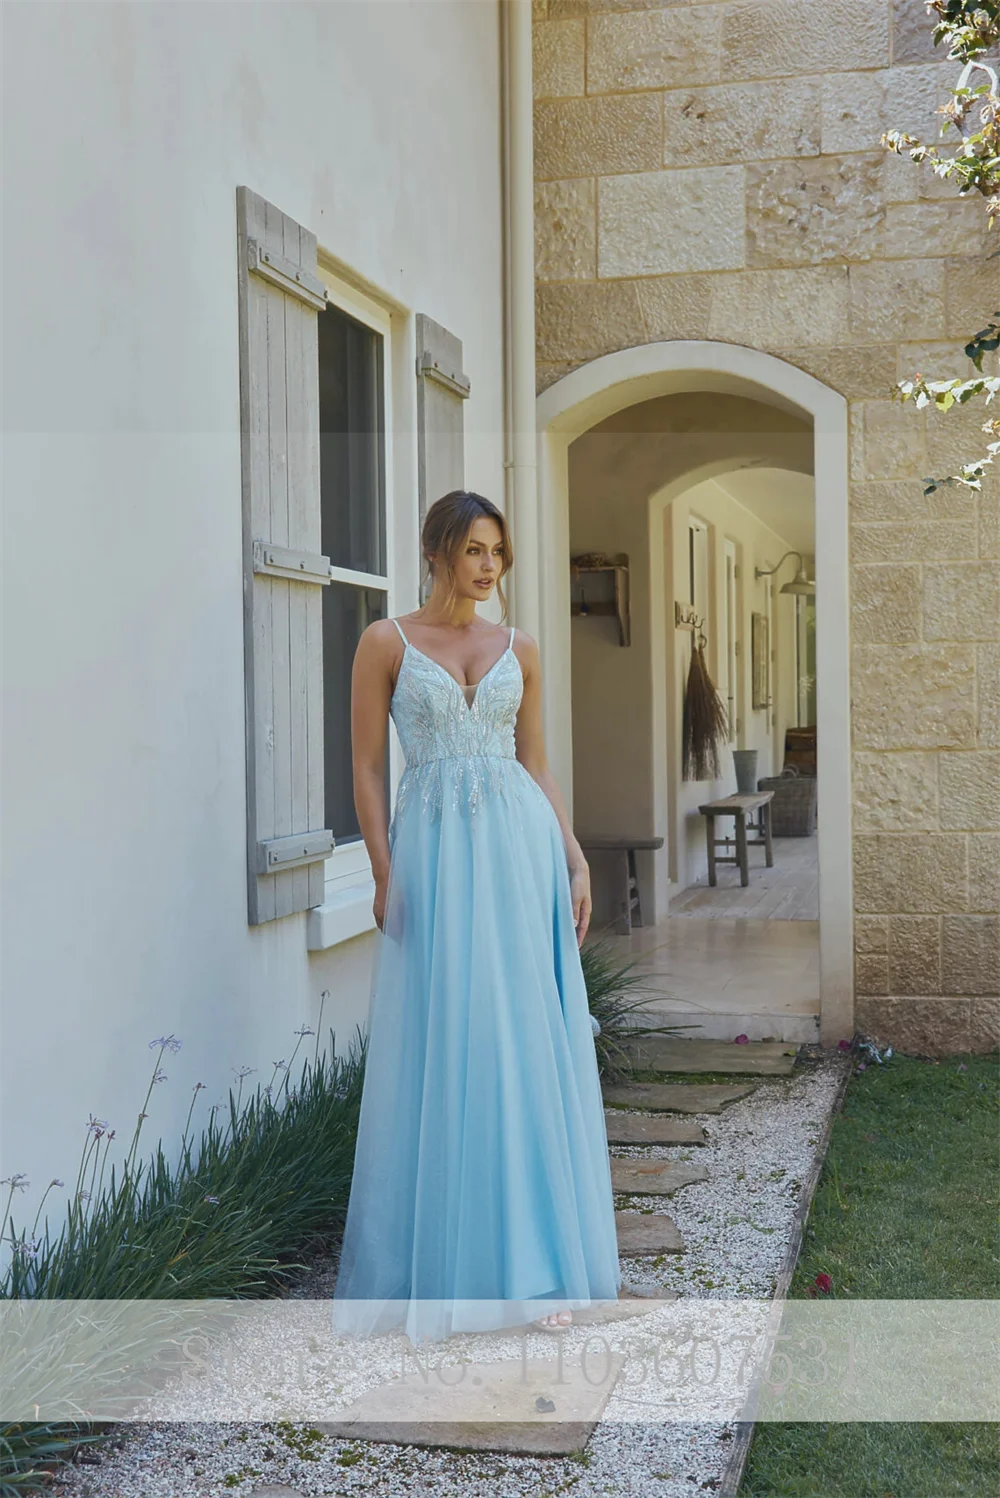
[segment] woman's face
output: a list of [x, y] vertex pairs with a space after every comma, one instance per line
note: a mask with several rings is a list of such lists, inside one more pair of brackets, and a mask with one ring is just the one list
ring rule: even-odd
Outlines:
[[455, 561], [455, 581], [458, 594], [484, 600], [490, 596], [503, 567], [503, 547], [500, 527], [494, 519], [481, 515], [473, 522], [464, 547], [460, 549]]

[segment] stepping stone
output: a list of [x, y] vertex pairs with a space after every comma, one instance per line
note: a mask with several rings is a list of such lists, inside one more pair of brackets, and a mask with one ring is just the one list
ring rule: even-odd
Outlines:
[[599, 1374], [582, 1358], [566, 1356], [531, 1358], [448, 1366], [442, 1377], [433, 1371], [438, 1365], [432, 1356], [429, 1376], [425, 1362], [404, 1376], [370, 1390], [341, 1412], [337, 1420], [316, 1426], [322, 1433], [331, 1437], [531, 1455], [564, 1455], [583, 1450], [615, 1385], [624, 1361], [622, 1354], [602, 1355]]
[[798, 1045], [777, 1041], [753, 1041], [738, 1045], [730, 1041], [685, 1039], [664, 1035], [651, 1035], [624, 1042], [621, 1047], [639, 1069], [675, 1072], [726, 1072], [765, 1075], [789, 1075], [793, 1072]]
[[650, 1313], [658, 1308], [661, 1303], [678, 1299], [677, 1293], [667, 1290], [643, 1290], [622, 1284], [617, 1303], [586, 1309], [573, 1310], [573, 1325], [601, 1325]]
[[663, 1253], [684, 1253], [685, 1246], [679, 1231], [671, 1218], [664, 1214], [654, 1213], [616, 1211], [615, 1216], [619, 1254], [626, 1256], [654, 1256]]
[[754, 1089], [752, 1084], [654, 1084], [631, 1083], [621, 1085], [607, 1086], [602, 1090], [605, 1104], [618, 1104], [631, 1108], [688, 1113], [718, 1113], [724, 1105], [750, 1094]]
[[631, 1114], [608, 1108], [605, 1113], [606, 1129], [608, 1142], [612, 1144], [666, 1144], [705, 1145], [708, 1141], [703, 1128], [700, 1124], [689, 1120], [644, 1114]]
[[705, 1167], [672, 1161], [655, 1161], [613, 1158], [610, 1160], [612, 1188], [617, 1193], [657, 1195], [667, 1195], [688, 1184], [709, 1180], [709, 1174]]

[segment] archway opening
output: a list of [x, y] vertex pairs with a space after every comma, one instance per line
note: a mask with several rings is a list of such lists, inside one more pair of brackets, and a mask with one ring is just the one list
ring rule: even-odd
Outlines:
[[[663, 344], [622, 351], [573, 372], [539, 397], [542, 630], [550, 681], [546, 709], [550, 755], [570, 798], [577, 833], [662, 840], [662, 846], [634, 852], [643, 925], [627, 939], [633, 948], [656, 951], [675, 1010], [703, 1023], [694, 1034], [834, 1042], [851, 1031], [852, 1002], [847, 663], [847, 495], [845, 402], [809, 376], [767, 355], [729, 345]], [[817, 834], [796, 839], [795, 855], [765, 869], [763, 847], [750, 849], [747, 887], [736, 865], [717, 866], [715, 887], [708, 885], [707, 822], [697, 808], [736, 791], [732, 749], [757, 749], [756, 778], [772, 779], [790, 763], [789, 734], [805, 746], [813, 729]], [[681, 750], [683, 695], [694, 634], [678, 624], [679, 612], [703, 621], [706, 663], [729, 717], [718, 777], [685, 781]], [[628, 558], [628, 631], [616, 613], [591, 612], [568, 559], [589, 554]], [[595, 878], [595, 916], [611, 920], [617, 879], [607, 861], [589, 854]], [[816, 583], [813, 595], [784, 591], [800, 571]], [[789, 1007], [775, 994], [774, 972], [788, 973]], [[736, 833], [733, 820], [714, 826], [717, 837]], [[680, 952], [701, 937], [702, 958]], [[752, 961], [752, 937], [763, 945]]]

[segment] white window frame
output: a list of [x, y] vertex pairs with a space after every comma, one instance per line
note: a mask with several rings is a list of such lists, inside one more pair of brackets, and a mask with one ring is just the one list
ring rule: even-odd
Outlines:
[[[321, 254], [318, 272], [329, 302], [382, 336], [383, 459], [385, 479], [386, 576], [330, 565], [331, 580], [386, 590], [387, 616], [395, 614], [395, 493], [392, 436], [393, 429], [392, 402], [393, 377], [392, 366], [393, 329], [389, 309], [332, 274], [324, 265]], [[370, 859], [363, 837], [334, 849], [325, 861], [325, 901], [309, 913], [307, 944], [310, 949], [327, 948], [376, 927], [372, 907], [375, 886]], [[393, 795], [399, 771], [395, 746], [390, 737], [390, 783]]]
[[740, 622], [738, 606], [738, 563], [737, 542], [726, 536], [723, 543], [724, 637], [724, 655], [726, 666], [726, 700], [729, 717], [729, 743], [738, 743], [742, 726], [740, 706], [739, 682], [740, 660]]

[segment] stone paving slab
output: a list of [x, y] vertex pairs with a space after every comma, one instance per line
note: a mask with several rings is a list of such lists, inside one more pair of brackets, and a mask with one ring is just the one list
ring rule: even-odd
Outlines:
[[596, 1382], [588, 1381], [581, 1362], [556, 1356], [464, 1364], [461, 1380], [447, 1384], [418, 1370], [370, 1390], [343, 1411], [337, 1420], [317, 1425], [321, 1433], [340, 1439], [357, 1439], [533, 1455], [566, 1455], [583, 1449], [597, 1423], [623, 1366], [622, 1354], [610, 1353], [602, 1366], [608, 1373]]
[[703, 1126], [691, 1120], [645, 1114], [629, 1114], [613, 1108], [605, 1110], [606, 1133], [609, 1144], [645, 1144], [656, 1145], [665, 1144], [704, 1145], [708, 1143]]
[[668, 1252], [684, 1253], [685, 1246], [680, 1233], [672, 1219], [665, 1214], [655, 1213], [616, 1211], [615, 1215], [619, 1253], [624, 1256], [653, 1256]]
[[650, 1161], [618, 1158], [614, 1157], [610, 1161], [612, 1189], [617, 1193], [659, 1195], [668, 1195], [688, 1184], [709, 1180], [709, 1172], [702, 1166], [672, 1161]]
[[754, 1089], [752, 1084], [687, 1084], [630, 1083], [603, 1087], [603, 1097], [606, 1104], [618, 1104], [631, 1108], [688, 1113], [718, 1113], [724, 1105], [750, 1094]]
[[622, 1048], [639, 1069], [675, 1072], [726, 1072], [772, 1076], [792, 1074], [798, 1046], [778, 1041], [752, 1041], [738, 1045], [731, 1041], [686, 1039], [662, 1035], [650, 1035], [622, 1043]]

